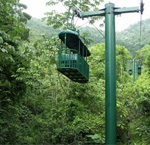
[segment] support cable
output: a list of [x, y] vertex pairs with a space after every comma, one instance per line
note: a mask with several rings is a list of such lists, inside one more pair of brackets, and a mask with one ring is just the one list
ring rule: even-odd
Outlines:
[[76, 26], [77, 23], [79, 18], [77, 16], [77, 18], [74, 25]]
[[86, 22], [81, 25], [76, 27], [79, 28], [83, 26], [88, 23], [90, 22]]
[[142, 16], [144, 9], [144, 5], [143, 0], [141, 0], [140, 7], [140, 14], [141, 12], [140, 19], [140, 45], [141, 47], [142, 35]]
[[140, 15], [140, 45], [141, 47], [142, 35], [142, 15]]
[[[93, 24], [90, 25], [93, 25], [93, 26], [103, 37], [104, 39], [105, 37], [105, 35]], [[89, 24], [91, 23], [90, 22], [89, 18], [87, 18], [89, 22]]]
[[[105, 38], [105, 35], [94, 24], [90, 24], [90, 21], [89, 18], [87, 18], [88, 19], [88, 22], [85, 23], [78, 27], [77, 28], [79, 28], [86, 24], [89, 23], [90, 25], [93, 25], [93, 27], [102, 35], [103, 38]], [[78, 14], [76, 13], [77, 15], [79, 15], [79, 17], [81, 17], [80, 14], [83, 11], [75, 5], [72, 1], [70, 1], [73, 6], [75, 7], [75, 11], [77, 12], [77, 11], [80, 12]], [[76, 11], [76, 10], [78, 10]]]

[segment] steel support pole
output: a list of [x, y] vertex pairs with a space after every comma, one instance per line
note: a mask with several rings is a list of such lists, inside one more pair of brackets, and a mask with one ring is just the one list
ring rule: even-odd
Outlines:
[[106, 128], [105, 144], [108, 145], [116, 145], [116, 126], [117, 128], [116, 121], [116, 51], [115, 27], [115, 15], [118, 15], [123, 13], [127, 13], [140, 12], [140, 10], [138, 7], [126, 8], [115, 8], [113, 3], [109, 3], [105, 5], [105, 9], [103, 9], [98, 11], [86, 12], [82, 12], [81, 10], [77, 9], [75, 11], [76, 15], [81, 18], [91, 17], [96, 16], [105, 16], [105, 54], [106, 66], [105, 70], [106, 84], [106, 100], [105, 107]]
[[105, 114], [106, 118], [106, 131], [105, 129], [106, 134], [105, 141], [106, 145], [116, 145], [116, 52], [115, 27], [115, 19], [114, 8], [114, 4], [110, 3], [109, 3], [105, 5], [106, 10], [105, 11], [105, 48], [106, 68], [105, 67], [106, 86], [106, 107], [105, 111], [106, 110]]

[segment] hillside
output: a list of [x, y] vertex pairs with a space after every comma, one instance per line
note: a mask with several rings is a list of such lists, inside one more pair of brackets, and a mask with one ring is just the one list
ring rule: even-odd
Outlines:
[[141, 43], [140, 40], [140, 22], [139, 22], [135, 24], [130, 26], [130, 27], [123, 31], [119, 33], [117, 33], [117, 44], [123, 45], [124, 46], [133, 54], [138, 50], [147, 44], [150, 40], [150, 19], [146, 19], [148, 20], [144, 20], [142, 23], [141, 39]]
[[28, 22], [26, 26], [30, 29], [30, 38], [29, 36], [30, 41], [33, 41], [38, 39], [42, 37], [40, 36], [44, 34], [48, 37], [49, 37], [57, 35], [57, 34], [59, 30], [54, 30], [52, 27], [48, 26], [43, 22], [39, 19], [33, 18], [29, 21]]
[[[132, 25], [128, 28], [123, 31], [116, 34], [116, 42], [117, 44], [125, 46], [130, 52], [130, 53], [134, 55], [136, 51], [143, 47], [145, 45], [150, 41], [150, 19], [149, 19], [142, 21], [142, 25], [141, 42], [140, 41], [140, 22], [136, 23], [137, 24]], [[30, 40], [35, 40], [41, 37], [41, 34], [46, 34], [47, 37], [56, 36], [60, 30], [54, 30], [52, 27], [48, 26], [43, 22], [41, 22], [41, 20], [33, 18], [33, 19], [28, 22], [27, 25], [27, 26], [30, 30]], [[95, 29], [91, 27], [87, 26], [86, 27], [82, 27], [80, 30], [81, 33], [85, 32], [87, 36], [86, 38], [90, 39], [94, 42], [91, 43], [91, 45], [98, 43], [101, 43], [105, 41], [101, 34]]]

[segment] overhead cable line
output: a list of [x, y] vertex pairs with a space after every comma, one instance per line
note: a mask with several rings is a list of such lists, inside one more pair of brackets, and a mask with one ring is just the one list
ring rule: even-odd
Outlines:
[[[93, 24], [90, 25], [92, 25], [93, 25], [93, 26], [103, 37], [104, 38], [105, 38], [104, 34]], [[79, 8], [72, 2], [70, 2], [74, 5], [72, 6], [75, 6], [75, 8], [81, 12], [83, 11]], [[89, 25], [90, 23], [90, 21], [88, 17], [88, 19]], [[81, 26], [83, 26], [82, 24]], [[86, 24], [86, 23], [85, 22], [85, 24]]]
[[140, 45], [141, 47], [142, 35], [142, 15], [140, 15]]
[[[103, 37], [104, 39], [105, 37], [105, 35], [93, 24], [90, 25], [93, 25], [93, 26]], [[89, 22], [89, 24], [91, 23], [90, 22], [89, 18], [87, 18]]]
[[76, 27], [79, 28], [83, 26], [88, 23], [90, 22], [86, 22], [81, 25]]
[[78, 19], [77, 17], [75, 24], [74, 25], [76, 26]]
[[144, 9], [144, 5], [143, 0], [141, 0], [140, 7], [140, 14], [141, 12], [140, 19], [140, 45], [141, 47], [142, 35], [142, 16]]
[[[85, 23], [80, 26], [76, 27], [79, 28], [83, 26], [88, 23], [91, 25], [93, 25], [94, 28], [101, 34], [104, 39], [105, 37], [105, 36], [94, 24], [90, 24], [90, 21], [88, 17], [88, 22]], [[78, 10], [79, 13], [80, 11], [80, 14], [78, 13], [79, 16], [81, 13], [81, 12], [84, 12], [79, 8], [71, 1], [70, 1], [73, 6], [75, 7], [74, 11]], [[81, 17], [81, 16], [80, 15], [80, 17]], [[77, 22], [77, 21], [76, 20], [76, 22]], [[76, 23], [75, 24], [76, 26]]]

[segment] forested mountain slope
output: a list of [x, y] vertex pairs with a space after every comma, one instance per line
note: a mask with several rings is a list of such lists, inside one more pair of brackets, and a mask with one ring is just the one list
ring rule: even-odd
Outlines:
[[137, 24], [132, 25], [128, 28], [125, 30], [119, 33], [117, 33], [117, 44], [125, 46], [129, 51], [133, 54], [138, 50], [147, 44], [148, 44], [148, 43], [150, 39], [150, 19], [149, 19], [142, 21], [141, 37], [141, 42], [140, 39], [140, 22], [136, 23]]
[[32, 40], [34, 41], [40, 38], [42, 38], [40, 37], [44, 34], [48, 37], [54, 36], [54, 35], [56, 36], [59, 30], [55, 30], [51, 27], [47, 26], [46, 23], [42, 22], [40, 19], [32, 18], [29, 22], [28, 20], [27, 26], [30, 30], [30, 34], [29, 38], [32, 42]]
[[[132, 25], [128, 28], [123, 31], [119, 32], [116, 34], [116, 38], [117, 44], [125, 46], [130, 52], [131, 54], [135, 54], [136, 51], [141, 48], [149, 42], [150, 38], [150, 19], [149, 19], [142, 21], [141, 43], [140, 40], [140, 22], [136, 23], [137, 24]], [[41, 21], [41, 20], [33, 18], [32, 20], [28, 21], [27, 26], [30, 30], [30, 38], [31, 40], [35, 40], [40, 37], [41, 37], [41, 34], [45, 34], [49, 37], [52, 36], [56, 36], [60, 30], [54, 30], [52, 27], [48, 26], [42, 22]], [[82, 27], [80, 30], [81, 33], [85, 32], [87, 36], [89, 39], [93, 40], [92, 45], [97, 43], [101, 43], [104, 42], [104, 38], [97, 30], [92, 27], [86, 26], [87, 27]], [[103, 34], [105, 33], [103, 32], [102, 32]]]

